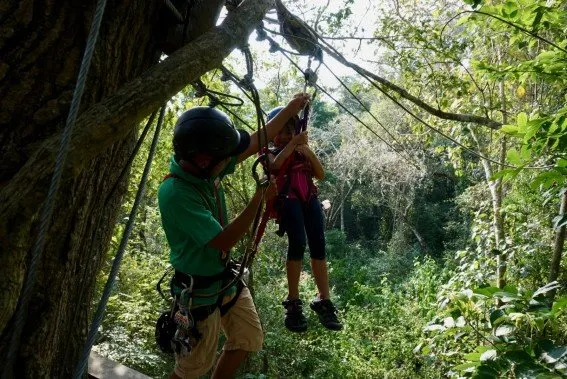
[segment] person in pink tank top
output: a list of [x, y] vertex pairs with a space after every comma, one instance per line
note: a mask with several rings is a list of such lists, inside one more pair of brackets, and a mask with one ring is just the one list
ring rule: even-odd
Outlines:
[[[302, 310], [303, 306], [299, 292], [299, 282], [305, 250], [308, 244], [310, 254], [312, 271], [318, 291], [316, 298], [310, 304], [311, 309], [316, 312], [321, 323], [327, 328], [333, 330], [341, 330], [343, 326], [337, 316], [337, 310], [330, 299], [328, 274], [325, 250], [324, 221], [322, 206], [317, 196], [317, 188], [312, 179], [323, 180], [325, 175], [324, 170], [318, 158], [308, 145], [308, 132], [295, 133], [298, 118], [295, 116], [289, 120], [287, 124], [273, 140], [274, 148], [269, 151], [268, 156], [272, 173], [277, 177], [278, 197], [275, 203], [281, 233], [287, 234], [288, 246], [286, 267], [288, 284], [288, 296], [282, 304], [285, 309], [284, 325], [291, 331], [300, 332], [307, 330], [307, 321]], [[277, 107], [268, 114], [268, 121], [281, 111], [282, 107]]]

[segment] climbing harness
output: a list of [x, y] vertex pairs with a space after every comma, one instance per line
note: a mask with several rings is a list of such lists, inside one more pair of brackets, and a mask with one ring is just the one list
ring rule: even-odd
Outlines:
[[[241, 270], [241, 265], [230, 259], [230, 252], [222, 252], [225, 268], [222, 272], [216, 275], [208, 276], [191, 275], [168, 268], [156, 285], [156, 289], [163, 299], [171, 302], [171, 308], [161, 314], [156, 323], [155, 333], [156, 343], [164, 353], [174, 353], [184, 356], [189, 355], [192, 349], [201, 337], [197, 327], [196, 323], [205, 319], [218, 308], [223, 316], [237, 300], [242, 290], [246, 285], [246, 270]], [[181, 289], [180, 295], [175, 296], [171, 290], [172, 299], [165, 295], [161, 287], [163, 281], [173, 270], [174, 274], [171, 280], [171, 285]], [[225, 224], [217, 188], [215, 184], [214, 192], [216, 200], [217, 219], [223, 228]], [[210, 305], [205, 305], [192, 309], [193, 298], [209, 298], [216, 297], [216, 302]], [[214, 213], [215, 205], [207, 200], [207, 196], [196, 186], [190, 182], [185, 182], [194, 188], [212, 213]], [[221, 281], [221, 289], [211, 294], [195, 293], [195, 290], [207, 288]], [[236, 285], [236, 293], [231, 301], [223, 305], [224, 294], [227, 290]], [[175, 179], [184, 180], [175, 174], [168, 174], [164, 179]]]

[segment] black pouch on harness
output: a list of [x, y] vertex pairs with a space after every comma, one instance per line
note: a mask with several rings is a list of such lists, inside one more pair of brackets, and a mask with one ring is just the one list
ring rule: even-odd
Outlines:
[[274, 209], [277, 215], [276, 223], [278, 224], [278, 228], [275, 233], [280, 237], [283, 237], [285, 234], [285, 228], [283, 224], [282, 215], [283, 208], [285, 200], [289, 197], [286, 193], [279, 193], [276, 198], [275, 198], [273, 203]]
[[162, 352], [169, 354], [173, 353], [172, 343], [171, 343], [177, 329], [177, 325], [173, 319], [172, 316], [171, 310], [162, 312], [156, 323], [155, 334], [156, 343]]

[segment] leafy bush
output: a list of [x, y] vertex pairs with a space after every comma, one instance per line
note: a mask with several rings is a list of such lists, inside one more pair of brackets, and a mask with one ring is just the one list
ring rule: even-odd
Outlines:
[[560, 286], [555, 281], [534, 291], [522, 290], [509, 286], [501, 290], [494, 287], [484, 287], [473, 290], [469, 289], [441, 297], [441, 312], [423, 329], [428, 336], [425, 343], [418, 346], [417, 350], [441, 363], [449, 377], [475, 377], [479, 378], [506, 377], [517, 377], [558, 378], [567, 375], [567, 333], [564, 328], [567, 317], [567, 296], [554, 301], [546, 297], [547, 293], [556, 289]]

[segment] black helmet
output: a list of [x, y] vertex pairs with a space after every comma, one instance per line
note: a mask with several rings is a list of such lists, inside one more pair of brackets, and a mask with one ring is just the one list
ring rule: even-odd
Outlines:
[[216, 160], [221, 160], [231, 156], [235, 156], [245, 151], [248, 147], [250, 143], [250, 135], [246, 132], [241, 130], [237, 130], [228, 116], [220, 110], [210, 107], [195, 107], [181, 114], [177, 122], [174, 129], [173, 145], [176, 156], [181, 159], [190, 160], [195, 154], [202, 153], [210, 154]]

